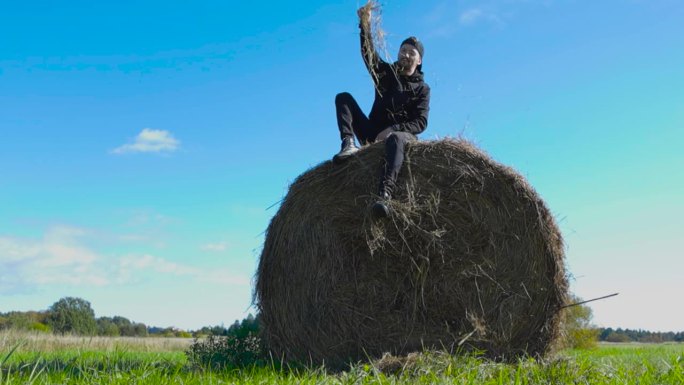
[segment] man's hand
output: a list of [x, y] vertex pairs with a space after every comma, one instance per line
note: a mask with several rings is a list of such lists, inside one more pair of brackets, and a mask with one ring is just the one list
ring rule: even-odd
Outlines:
[[367, 23], [369, 24], [371, 19], [372, 13], [372, 4], [369, 2], [364, 6], [360, 8], [357, 10], [357, 14], [361, 22], [362, 23], [366, 24]]

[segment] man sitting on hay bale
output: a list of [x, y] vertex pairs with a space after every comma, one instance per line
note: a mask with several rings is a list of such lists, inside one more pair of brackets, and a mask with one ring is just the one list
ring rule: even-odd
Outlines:
[[371, 14], [374, 3], [370, 2], [358, 10], [362, 56], [375, 85], [375, 99], [369, 116], [365, 115], [351, 94], [345, 92], [337, 95], [335, 100], [338, 125], [342, 141], [341, 150], [332, 158], [337, 165], [352, 156], [358, 149], [354, 141], [354, 134], [362, 145], [385, 140], [386, 162], [378, 193], [380, 198], [372, 207], [373, 214], [377, 217], [385, 217], [389, 215], [389, 208], [385, 202], [391, 199], [398, 175], [403, 162], [406, 143], [417, 139], [416, 135], [422, 133], [427, 127], [430, 93], [430, 87], [423, 81], [422, 62], [424, 51], [422, 43], [416, 37], [410, 37], [402, 42], [396, 63], [390, 64], [381, 59], [373, 45], [371, 33]]

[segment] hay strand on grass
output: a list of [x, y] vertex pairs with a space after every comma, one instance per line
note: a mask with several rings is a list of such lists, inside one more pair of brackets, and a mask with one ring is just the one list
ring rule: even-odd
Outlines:
[[545, 354], [559, 335], [560, 307], [566, 302], [567, 288], [561, 235], [546, 205], [525, 179], [512, 169], [494, 161], [466, 140], [445, 140], [410, 143], [388, 219], [374, 222], [369, 213], [384, 160], [384, 144], [368, 145], [342, 166], [327, 161], [302, 174], [292, 185], [277, 214], [270, 223], [258, 268], [255, 294], [262, 321], [264, 337], [275, 356], [291, 360], [338, 366], [361, 359], [381, 357], [384, 352], [401, 355], [426, 348], [483, 349], [488, 356], [502, 358]]

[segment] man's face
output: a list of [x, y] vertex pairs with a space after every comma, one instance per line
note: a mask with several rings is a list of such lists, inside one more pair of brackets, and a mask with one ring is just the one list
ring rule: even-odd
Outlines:
[[416, 69], [418, 65], [422, 64], [422, 60], [418, 51], [415, 47], [409, 44], [405, 44], [400, 47], [398, 58], [398, 62], [404, 73], [408, 74], [412, 74]]

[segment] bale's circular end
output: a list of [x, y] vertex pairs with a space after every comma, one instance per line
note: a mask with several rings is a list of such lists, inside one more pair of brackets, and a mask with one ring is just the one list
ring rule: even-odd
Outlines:
[[375, 199], [385, 152], [382, 143], [366, 147], [341, 166], [325, 162], [301, 175], [294, 183], [269, 226], [258, 269], [255, 293], [262, 320], [263, 334], [273, 354], [288, 360], [340, 365], [361, 359], [379, 357], [383, 353], [402, 354], [426, 348], [454, 349], [459, 346], [484, 350], [489, 356], [510, 358], [522, 355], [541, 355], [547, 351], [559, 334], [560, 308], [565, 302], [567, 288], [561, 235], [549, 210], [531, 186], [512, 169], [494, 161], [465, 140], [446, 140], [410, 143], [391, 206], [391, 217], [374, 222], [369, 209]]

